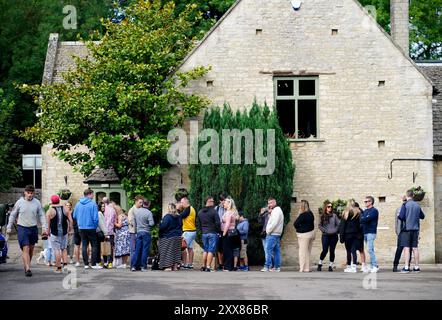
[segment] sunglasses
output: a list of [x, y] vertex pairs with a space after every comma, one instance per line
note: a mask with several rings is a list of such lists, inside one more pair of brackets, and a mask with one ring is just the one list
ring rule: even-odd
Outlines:
[[328, 205], [327, 208], [332, 208], [332, 206], [330, 205]]
[[368, 200], [364, 200], [364, 203], [370, 203], [372, 202]]

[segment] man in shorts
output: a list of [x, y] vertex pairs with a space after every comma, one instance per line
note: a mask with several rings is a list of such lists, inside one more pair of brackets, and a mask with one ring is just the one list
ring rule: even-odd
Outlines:
[[46, 218], [49, 231], [50, 235], [50, 239], [51, 245], [55, 253], [56, 259], [56, 273], [62, 273], [61, 261], [63, 258], [63, 267], [66, 267], [68, 262], [67, 246], [68, 240], [68, 230], [70, 225], [72, 225], [72, 219], [69, 211], [65, 210], [61, 204], [60, 206], [60, 199], [58, 195], [52, 195], [51, 198], [51, 205], [46, 214]]
[[7, 227], [7, 234], [10, 234], [12, 229], [13, 224], [17, 219], [17, 233], [19, 245], [22, 251], [22, 259], [26, 278], [27, 277], [31, 277], [32, 273], [30, 267], [35, 245], [38, 241], [38, 222], [40, 222], [42, 229], [42, 237], [47, 237], [47, 228], [46, 221], [40, 201], [34, 198], [35, 188], [31, 185], [27, 185], [25, 188], [24, 195], [16, 202], [12, 211], [10, 217]]
[[199, 230], [201, 230], [202, 235], [203, 249], [203, 265], [201, 271], [209, 272], [213, 271], [211, 268], [212, 262], [216, 251], [218, 236], [219, 232], [220, 234], [221, 224], [217, 213], [214, 209], [214, 198], [210, 196], [206, 198], [205, 207], [201, 209], [198, 213], [197, 218], [197, 226]]
[[191, 206], [188, 197], [183, 197], [180, 201], [183, 207], [183, 211], [180, 215], [183, 223], [183, 233], [182, 235], [185, 240], [187, 244], [187, 249], [183, 250], [182, 257], [183, 262], [182, 269], [193, 269], [193, 257], [194, 259], [193, 243], [196, 237], [196, 210]]
[[413, 250], [413, 254], [415, 263], [413, 270], [413, 272], [420, 272], [419, 263], [418, 241], [419, 237], [420, 225], [420, 220], [426, 218], [418, 203], [413, 200], [413, 190], [408, 190], [406, 196], [408, 201], [402, 206], [398, 219], [404, 222], [402, 231], [400, 234], [400, 244], [404, 249], [405, 267], [400, 271], [403, 273], [410, 273], [410, 259], [411, 249]]

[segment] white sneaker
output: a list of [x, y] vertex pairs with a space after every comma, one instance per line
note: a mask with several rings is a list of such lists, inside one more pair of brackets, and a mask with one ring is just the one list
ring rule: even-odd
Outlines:
[[347, 266], [346, 270], [345, 268], [344, 271], [344, 272], [349, 273], [356, 273], [357, 271], [357, 269], [355, 265], [350, 265], [352, 266]]
[[116, 267], [118, 269], [125, 269], [126, 268], [126, 264], [121, 264]]
[[71, 259], [69, 263], [70, 264], [74, 264], [74, 260]]
[[92, 266], [92, 269], [97, 270], [103, 269], [104, 268], [99, 265], [94, 265], [96, 266]]
[[360, 271], [364, 273], [367, 273], [371, 270], [368, 268], [364, 265], [365, 266], [362, 266]]
[[269, 268], [265, 267], [260, 270], [262, 272], [269, 272]]
[[371, 267], [373, 268], [369, 271], [372, 273], [377, 273], [379, 271], [379, 267]]
[[87, 265], [86, 266], [85, 264], [84, 269], [91, 269], [91, 266]]
[[80, 263], [78, 262], [76, 262], [75, 265], [75, 267], [80, 267]]

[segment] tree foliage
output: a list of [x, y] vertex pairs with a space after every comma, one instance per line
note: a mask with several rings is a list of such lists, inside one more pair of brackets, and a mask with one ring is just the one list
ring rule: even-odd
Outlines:
[[8, 190], [12, 184], [20, 178], [20, 172], [19, 168], [14, 163], [20, 158], [19, 153], [19, 147], [13, 141], [12, 136], [13, 110], [14, 104], [5, 98], [2, 88], [0, 91], [0, 177], [1, 175], [0, 184], [0, 192]]
[[[89, 174], [95, 166], [115, 169], [130, 197], [138, 193], [146, 195], [155, 202], [159, 200], [161, 175], [168, 166], [166, 155], [169, 144], [166, 137], [170, 129], [181, 126], [187, 117], [196, 116], [208, 103], [207, 99], [183, 92], [189, 81], [199, 78], [207, 72], [207, 68], [199, 67], [183, 73], [174, 71], [195, 44], [194, 38], [187, 35], [202, 16], [195, 14], [195, 6], [189, 6], [176, 18], [174, 14], [174, 3], [169, 2], [163, 6], [160, 1], [139, 0], [126, 8], [127, 18], [119, 24], [103, 21], [106, 33], [99, 44], [88, 42], [91, 58], [76, 59], [77, 69], [63, 75], [65, 82], [51, 85], [25, 86], [24, 90], [32, 94], [41, 109], [41, 114], [36, 125], [26, 130], [23, 136], [39, 143], [52, 143], [56, 149], [58, 157], [76, 167], [84, 174]], [[81, 150], [78, 146], [85, 146], [89, 150]]]
[[[412, 0], [410, 7], [410, 54], [413, 59], [420, 60], [438, 60], [442, 59], [442, 0], [424, 0], [426, 1]], [[377, 21], [387, 32], [390, 32], [390, 0], [358, 0], [363, 6], [372, 5], [376, 7]]]
[[[14, 101], [12, 112], [13, 122], [8, 125], [14, 130], [21, 130], [34, 124], [36, 120], [35, 114], [36, 106], [30, 97], [20, 92], [16, 86], [23, 84], [37, 84], [41, 83], [49, 35], [51, 33], [60, 33], [60, 40], [75, 40], [78, 34], [85, 37], [94, 30], [100, 30], [100, 18], [108, 16], [112, 7], [113, 0], [62, 0], [58, 1], [50, 0], [0, 0], [0, 87], [4, 92], [4, 97], [9, 101]], [[15, 155], [18, 151], [22, 152], [35, 153], [38, 149], [38, 145], [28, 142], [13, 135], [11, 130], [8, 140], [12, 135], [15, 153], [13, 157], [9, 157], [9, 162], [15, 164], [11, 167], [15, 173], [21, 165], [20, 156]], [[77, 29], [63, 29], [63, 20], [66, 15], [62, 12], [65, 5], [74, 5], [77, 10]], [[8, 189], [7, 183], [13, 183], [15, 179], [2, 181], [4, 188]], [[6, 124], [0, 123], [0, 127]]]
[[[257, 164], [245, 164], [245, 144], [242, 140], [242, 164], [201, 164], [191, 165], [189, 174], [191, 179], [190, 198], [193, 206], [199, 209], [204, 206], [204, 198], [209, 195], [217, 197], [222, 192], [226, 193], [234, 199], [238, 208], [245, 212], [245, 217], [249, 219], [250, 224], [249, 237], [249, 256], [252, 263], [262, 262], [263, 258], [261, 245], [259, 236], [262, 228], [258, 223], [257, 218], [260, 208], [267, 205], [267, 200], [270, 196], [274, 197], [283, 210], [286, 224], [290, 218], [290, 205], [293, 188], [294, 167], [292, 161], [292, 155], [287, 140], [284, 136], [278, 122], [277, 114], [269, 109], [267, 105], [260, 106], [255, 102], [250, 110], [234, 113], [227, 104], [223, 109], [215, 108], [205, 111], [203, 129], [213, 129], [220, 134], [223, 129], [238, 129], [242, 131], [246, 129], [264, 129], [264, 151], [267, 155], [267, 129], [275, 129], [275, 172], [270, 175], [257, 175]], [[221, 155], [223, 137], [219, 137], [219, 155]], [[207, 143], [199, 142], [199, 151]]]

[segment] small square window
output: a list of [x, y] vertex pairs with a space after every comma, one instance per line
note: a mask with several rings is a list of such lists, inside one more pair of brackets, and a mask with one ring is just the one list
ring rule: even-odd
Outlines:
[[314, 96], [316, 93], [316, 81], [314, 80], [300, 80], [299, 83], [299, 95], [302, 96]]
[[293, 96], [294, 94], [294, 81], [292, 80], [278, 80], [277, 83], [277, 95], [280, 96]]
[[385, 146], [385, 141], [381, 140], [382, 141], [378, 141], [378, 147], [380, 148], [384, 148]]
[[333, 36], [338, 35], [338, 29], [332, 29], [332, 34]]
[[378, 87], [384, 87], [386, 83], [386, 81], [384, 80], [382, 80], [378, 82]]
[[214, 81], [207, 81], [207, 87], [213, 87], [214, 85]]
[[379, 199], [379, 203], [385, 203], [386, 201], [386, 197], [384, 196], [380, 196]]
[[263, 31], [262, 29], [256, 29], [256, 35], [261, 35]]

